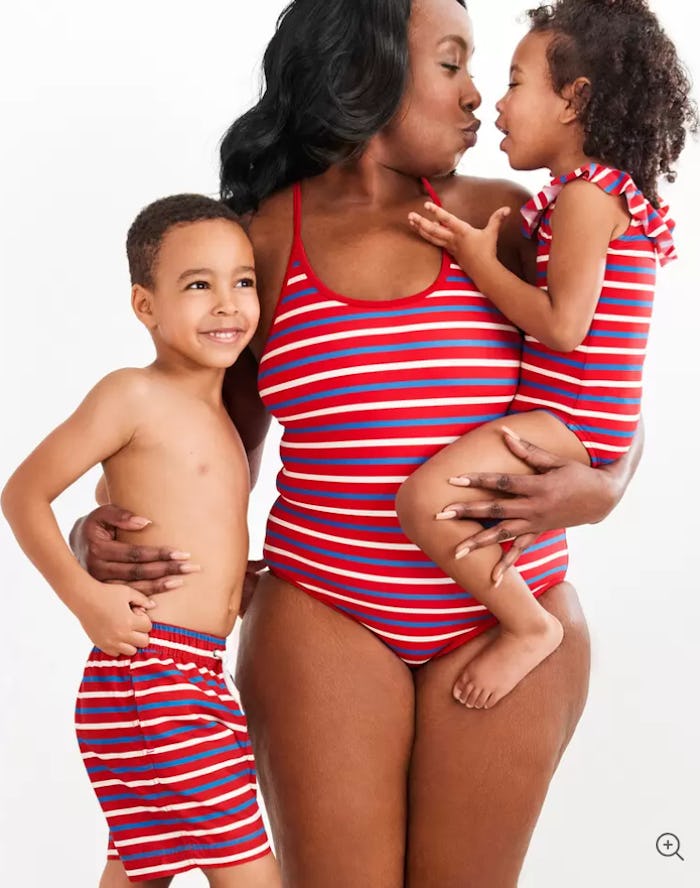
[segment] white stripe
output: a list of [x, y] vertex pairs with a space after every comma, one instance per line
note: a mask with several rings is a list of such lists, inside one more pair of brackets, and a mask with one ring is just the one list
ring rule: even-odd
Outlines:
[[538, 560], [525, 563], [521, 565], [515, 565], [516, 569], [521, 573], [526, 572], [534, 568], [540, 567], [555, 560], [568, 557], [565, 549], [564, 551], [556, 551]]
[[130, 728], [135, 727], [139, 724], [138, 720], [133, 721], [98, 723], [76, 723], [77, 729], [81, 731], [98, 730], [102, 730]]
[[325, 344], [345, 339], [359, 340], [365, 337], [390, 335], [394, 333], [403, 334], [413, 332], [426, 332], [434, 330], [464, 330], [468, 329], [497, 330], [512, 332], [518, 332], [512, 325], [498, 324], [492, 322], [448, 321], [431, 323], [412, 324], [390, 327], [351, 329], [295, 341], [272, 350], [263, 355], [260, 365], [276, 356], [291, 351], [298, 352], [307, 347], [318, 344]]
[[111, 697], [109, 698], [130, 697], [134, 695], [134, 690], [127, 690], [129, 691], [111, 692], [101, 692], [97, 691], [93, 692], [82, 692], [77, 694], [77, 699], [85, 699], [104, 698]]
[[633, 415], [608, 413], [595, 411], [581, 410], [576, 410], [562, 404], [525, 396], [519, 394], [518, 399], [530, 403], [547, 406], [574, 416], [583, 417], [591, 417], [614, 420], [619, 422], [632, 423], [637, 422], [640, 417], [639, 413]]
[[[600, 347], [580, 345], [572, 351], [587, 354], [593, 354], [645, 355], [646, 353], [646, 348], [624, 348]], [[525, 335], [525, 341], [530, 342], [539, 343], [533, 336]]]
[[220, 699], [226, 699], [226, 692], [217, 690], [211, 688], [207, 689], [198, 684], [192, 683], [182, 683], [180, 684], [170, 684], [149, 688], [143, 690], [135, 689], [135, 696], [139, 698], [156, 694], [164, 694], [179, 690], [184, 690], [204, 695], [208, 697]]
[[630, 257], [638, 257], [647, 258], [654, 255], [648, 250], [620, 249], [608, 248], [608, 254], [612, 255]]
[[367, 484], [375, 484], [402, 483], [407, 479], [408, 475], [396, 476], [389, 476], [323, 475], [293, 472], [283, 468], [281, 474], [285, 477], [293, 479], [319, 481], [334, 483]]
[[[372, 373], [384, 373], [388, 371], [403, 370], [418, 370], [423, 371], [430, 368], [449, 369], [457, 367], [501, 368], [508, 367], [519, 367], [519, 360], [469, 359], [452, 359], [446, 358], [433, 360], [392, 362], [341, 368], [315, 373], [261, 389], [259, 393], [262, 397], [295, 387], [310, 384], [322, 380], [356, 375], [361, 376]], [[507, 384], [508, 380], [504, 379], [502, 384]]]
[[[232, 731], [244, 733], [247, 733], [247, 726], [245, 722], [239, 722], [235, 720], [235, 714], [233, 718], [228, 718], [220, 712], [211, 712], [213, 713], [177, 714], [171, 713], [166, 716], [155, 717], [147, 719], [140, 719], [141, 725], [145, 727], [153, 727], [161, 724], [175, 722], [189, 722], [198, 721], [218, 723], [230, 727]], [[156, 747], [151, 750], [154, 755], [159, 754], [161, 750]]]
[[616, 446], [604, 444], [600, 442], [596, 442], [584, 441], [583, 443], [585, 447], [592, 449], [617, 453], [624, 453], [628, 451], [631, 445], [625, 446]]
[[[393, 585], [405, 585], [409, 583], [416, 586], [433, 585], [449, 585], [455, 582], [449, 577], [410, 578], [393, 576], [374, 575], [344, 570], [334, 566], [332, 570], [335, 575], [345, 576], [355, 579], [368, 580], [375, 583], [385, 583]], [[265, 549], [275, 554], [279, 554], [309, 566], [328, 572], [328, 566], [287, 551], [267, 544]]]
[[[476, 627], [468, 626], [449, 633], [434, 635], [402, 635], [395, 633], [389, 632], [376, 626], [370, 626], [362, 621], [358, 621], [371, 631], [380, 636], [386, 638], [396, 641], [407, 641], [422, 644], [420, 645], [450, 640], [459, 636], [463, 636], [468, 637]], [[417, 627], [418, 632], [422, 633], [425, 627]], [[482, 606], [479, 610], [486, 612], [486, 608]]]
[[632, 323], [638, 325], [643, 325], [648, 328], [651, 320], [651, 316], [631, 316], [612, 314], [605, 314], [596, 312], [593, 317], [593, 319], [617, 322], [624, 323], [622, 322]]
[[324, 449], [336, 449], [361, 447], [365, 446], [378, 447], [390, 447], [417, 446], [422, 448], [429, 445], [446, 445], [458, 440], [459, 436], [450, 436], [446, 437], [426, 438], [405, 438], [373, 440], [369, 439], [353, 439], [341, 441], [331, 441], [310, 443], [293, 443], [283, 439], [279, 446], [291, 449]]
[[[239, 861], [259, 854], [264, 850], [270, 847], [267, 840], [250, 850], [226, 857], [198, 858], [185, 861], [179, 861], [176, 865], [181, 871], [189, 868], [193, 866], [201, 868], [210, 865], [217, 865]], [[174, 864], [171, 863], [153, 867], [147, 867], [139, 869], [131, 869], [128, 876], [135, 876], [147, 874], [152, 874], [166, 870], [169, 872], [174, 872]]]
[[334, 515], [338, 514], [341, 515], [366, 516], [382, 517], [397, 518], [395, 510], [358, 510], [346, 509], [335, 507], [325, 507], [307, 503], [302, 503], [294, 500], [285, 495], [280, 497], [285, 502], [309, 510]]
[[270, 514], [269, 521], [300, 533], [313, 539], [321, 539], [346, 545], [362, 548], [398, 551], [407, 551], [420, 552], [419, 547], [411, 543], [400, 543], [371, 542], [364, 540], [344, 538], [321, 532], [315, 528], [311, 529], [307, 529], [288, 521], [283, 520]]
[[602, 295], [606, 289], [611, 289], [637, 291], [645, 291], [653, 293], [655, 289], [655, 285], [651, 284], [643, 284], [618, 281], [612, 281], [605, 278], [603, 284]]
[[291, 286], [297, 283], [302, 281], [307, 280], [307, 275], [304, 273], [291, 277], [287, 281], [287, 286]]
[[[449, 398], [428, 398], [352, 404], [346, 405], [339, 405], [296, 414], [288, 414], [283, 417], [284, 423], [310, 418], [359, 412], [364, 413], [370, 411], [381, 411], [411, 407], [465, 406], [470, 405], [508, 403], [512, 402], [512, 396], [500, 396]], [[446, 422], [450, 421], [451, 417], [446, 417]]]
[[117, 667], [125, 667], [130, 665], [131, 661], [127, 656], [118, 660], [103, 661], [101, 660], [87, 660], [86, 667], [100, 668]]
[[358, 599], [317, 587], [303, 580], [301, 584], [305, 588], [335, 599], [348, 602], [352, 604], [381, 611], [402, 614], [464, 614], [484, 610], [481, 605], [454, 608], [415, 608], [390, 606], [379, 603], [375, 603], [364, 599]]
[[284, 320], [303, 314], [320, 310], [324, 308], [342, 306], [343, 304], [336, 301], [325, 301], [311, 304], [290, 310], [277, 316], [275, 322], [278, 323]]
[[601, 388], [628, 388], [641, 389], [639, 380], [626, 381], [622, 381], [606, 379], [581, 379], [523, 362], [522, 366], [523, 370], [527, 370], [537, 375], [549, 378], [573, 383], [584, 388], [590, 387]]

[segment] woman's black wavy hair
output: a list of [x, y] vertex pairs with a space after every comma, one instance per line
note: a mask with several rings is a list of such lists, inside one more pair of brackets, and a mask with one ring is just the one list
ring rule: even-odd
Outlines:
[[690, 96], [691, 85], [688, 74], [678, 58], [675, 47], [644, 0], [559, 0], [528, 11], [532, 31], [552, 31], [554, 36], [548, 47], [548, 61], [554, 89], [558, 92], [581, 76], [589, 79], [592, 87], [577, 97], [577, 110], [585, 135], [583, 150], [588, 155], [629, 173], [639, 188], [654, 205], [658, 206], [657, 181], [660, 176], [673, 183], [676, 175], [672, 166], [684, 147], [687, 131], [695, 133], [698, 128], [697, 106]]
[[[264, 198], [291, 183], [321, 173], [335, 163], [360, 153], [368, 140], [392, 119], [403, 95], [408, 67], [408, 24], [412, 0], [293, 0], [280, 15], [275, 33], [264, 54], [263, 67], [265, 86], [259, 102], [231, 125], [221, 142], [220, 197], [238, 214], [255, 210]], [[465, 7], [465, 0], [456, 0]]]

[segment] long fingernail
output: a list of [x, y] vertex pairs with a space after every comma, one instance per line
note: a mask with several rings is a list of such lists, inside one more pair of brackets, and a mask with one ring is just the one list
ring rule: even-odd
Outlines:
[[180, 587], [184, 585], [184, 580], [180, 578], [174, 577], [166, 580], [163, 584], [164, 588], [171, 589]]
[[467, 487], [470, 486], [470, 479], [465, 477], [460, 476], [456, 476], [448, 479], [449, 483], [455, 486]]
[[446, 510], [436, 514], [435, 518], [439, 520], [445, 519], [449, 519], [457, 517], [456, 511], [450, 510]]
[[503, 579], [503, 575], [500, 575], [496, 581], [494, 583], [494, 588], [498, 588], [500, 586]]
[[184, 573], [201, 572], [201, 566], [196, 564], [187, 563], [180, 566], [180, 572]]
[[519, 435], [518, 435], [508, 427], [504, 425], [500, 427], [506, 434], [512, 438], [517, 441], [521, 441], [522, 440]]
[[192, 555], [188, 552], [179, 551], [175, 550], [170, 553], [170, 558], [173, 560], [188, 560]]
[[132, 524], [133, 524], [140, 528], [143, 528], [153, 523], [150, 519], [140, 516], [133, 516], [130, 520]]
[[471, 550], [470, 547], [464, 547], [466, 548], [456, 550], [455, 555], [455, 559], [460, 559], [468, 555]]

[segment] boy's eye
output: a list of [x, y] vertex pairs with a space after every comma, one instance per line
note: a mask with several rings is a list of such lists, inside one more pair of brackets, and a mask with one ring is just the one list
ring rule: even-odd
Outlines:
[[194, 281], [187, 285], [186, 289], [205, 289], [209, 287], [209, 282], [202, 280]]
[[245, 287], [255, 287], [255, 279], [248, 277], [240, 279], [241, 280], [237, 281], [236, 286]]

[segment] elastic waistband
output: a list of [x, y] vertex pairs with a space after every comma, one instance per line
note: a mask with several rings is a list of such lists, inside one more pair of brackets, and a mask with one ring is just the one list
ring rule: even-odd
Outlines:
[[154, 622], [149, 633], [150, 643], [147, 649], [142, 649], [143, 653], [154, 647], [165, 647], [200, 656], [214, 656], [215, 652], [223, 652], [226, 647], [226, 639], [221, 637], [211, 635], [175, 626]]

